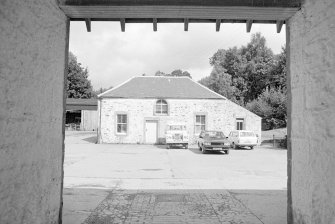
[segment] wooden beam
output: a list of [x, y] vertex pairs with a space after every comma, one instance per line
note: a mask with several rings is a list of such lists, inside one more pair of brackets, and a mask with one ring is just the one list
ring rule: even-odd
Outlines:
[[153, 31], [156, 32], [157, 30], [157, 18], [153, 18]]
[[277, 21], [276, 24], [277, 33], [280, 33], [283, 25], [284, 23], [284, 21]]
[[221, 19], [217, 19], [216, 22], [216, 32], [219, 32], [220, 31]]
[[186, 18], [184, 20], [184, 31], [188, 31], [189, 20], [190, 19]]
[[181, 0], [122, 0], [58, 0], [60, 4], [75, 5], [89, 5], [118, 6], [122, 5], [127, 6], [141, 6], [143, 5], [154, 6], [158, 5], [163, 6], [168, 6], [172, 5], [179, 6], [212, 6], [217, 7], [224, 6], [237, 7], [241, 6], [254, 7], [295, 7], [300, 8], [302, 4], [303, 0]]
[[121, 18], [120, 20], [121, 30], [123, 32], [125, 32], [125, 18]]
[[246, 29], [247, 33], [250, 33], [253, 21], [251, 20], [247, 20], [246, 25]]
[[87, 32], [91, 32], [91, 19], [90, 18], [86, 18], [85, 20], [87, 31]]
[[60, 5], [60, 7], [70, 19], [83, 18], [91, 18], [97, 20], [126, 18], [129, 19], [150, 19], [152, 23], [152, 18], [163, 19], [182, 19], [186, 18], [201, 19], [213, 19], [214, 21], [218, 18], [225, 20], [268, 20], [272, 21], [285, 20], [293, 16], [300, 8], [285, 8], [263, 7], [222, 7], [188, 6], [132, 6], [114, 6], [94, 5], [88, 6]]

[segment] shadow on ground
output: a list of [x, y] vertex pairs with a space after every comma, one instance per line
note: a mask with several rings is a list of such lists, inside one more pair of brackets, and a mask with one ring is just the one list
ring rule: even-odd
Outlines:
[[171, 150], [178, 149], [185, 150], [185, 148], [181, 146], [175, 146], [171, 147], [168, 149], [167, 146], [168, 145], [158, 144], [157, 145], [153, 145], [156, 147], [160, 149], [162, 149]]
[[125, 223], [143, 223], [147, 224], [156, 223], [171, 223], [175, 224], [182, 223], [210, 223], [269, 224], [282, 224], [286, 223], [286, 190], [208, 190], [204, 189], [200, 190], [181, 189], [173, 190], [121, 190], [77, 189], [64, 189], [64, 199], [63, 224], [92, 224]]
[[84, 138], [81, 140], [87, 141], [87, 142], [96, 144], [97, 142], [97, 136], [91, 136], [93, 137]]
[[198, 148], [190, 148], [189, 150], [195, 154], [212, 155], [228, 155], [226, 154], [222, 151], [206, 151], [205, 154], [203, 154], [201, 150]]

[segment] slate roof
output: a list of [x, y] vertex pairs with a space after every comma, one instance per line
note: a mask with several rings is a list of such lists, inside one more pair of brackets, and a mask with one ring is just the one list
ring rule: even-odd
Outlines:
[[81, 99], [67, 98], [66, 101], [66, 110], [97, 110], [97, 106], [98, 102], [97, 99]]
[[134, 77], [118, 86], [106, 91], [98, 96], [100, 98], [130, 98], [134, 99], [149, 98], [161, 98], [184, 99], [227, 99], [204, 86], [198, 83], [187, 77], [174, 77], [152, 76], [140, 76], [138, 77]]

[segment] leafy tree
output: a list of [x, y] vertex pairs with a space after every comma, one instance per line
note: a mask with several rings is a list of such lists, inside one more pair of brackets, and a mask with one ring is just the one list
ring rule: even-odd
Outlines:
[[275, 62], [272, 67], [270, 79], [270, 86], [286, 88], [287, 77], [286, 64], [286, 50], [283, 46], [282, 51], [279, 55], [276, 55], [275, 58]]
[[219, 67], [225, 69], [232, 79], [232, 85], [236, 87], [238, 91], [236, 95], [236, 100], [240, 101], [243, 100], [243, 104], [257, 98], [268, 85], [269, 83], [269, 74], [273, 67], [273, 63], [274, 57], [271, 49], [266, 46], [266, 39], [259, 33], [257, 33], [252, 36], [251, 41], [247, 45], [240, 48], [234, 47], [227, 50], [219, 49], [210, 59], [210, 63], [213, 67], [213, 70]]
[[92, 96], [92, 86], [90, 80], [88, 80], [88, 71], [86, 67], [85, 70], [77, 60], [76, 56], [73, 53], [69, 52], [68, 72], [67, 79], [67, 97], [70, 98], [91, 98]]
[[214, 91], [243, 106], [245, 106], [250, 110], [263, 117], [270, 128], [281, 127], [286, 125], [286, 52], [284, 47], [279, 55], [274, 55], [271, 49], [266, 46], [266, 39], [259, 33], [255, 33], [248, 44], [239, 48], [235, 47], [227, 49], [220, 49], [210, 58], [209, 63], [213, 67], [210, 75], [198, 81]]
[[101, 87], [100, 89], [92, 91], [92, 98], [97, 98], [98, 95], [108, 90], [113, 88], [113, 86], [112, 86], [108, 88], [103, 88]]
[[287, 121], [287, 107], [286, 109], [287, 97], [286, 90], [280, 87], [276, 88], [277, 87], [270, 87], [272, 88], [267, 88], [260, 94], [258, 98], [252, 101], [246, 105], [246, 108], [260, 116], [265, 120], [270, 129], [277, 128], [286, 127]]
[[187, 71], [182, 71], [181, 69], [177, 69], [173, 71], [170, 74], [159, 71], [158, 70], [155, 74], [155, 76], [169, 76], [180, 77], [185, 76], [191, 78], [192, 78], [191, 74]]
[[210, 76], [204, 78], [199, 81], [199, 83], [203, 85], [233, 101], [237, 103], [241, 103], [236, 99], [236, 94], [238, 91], [238, 89], [232, 85], [232, 80], [231, 75], [225, 72], [225, 70], [220, 67], [215, 67], [211, 73]]
[[166, 76], [169, 75], [165, 73], [158, 70], [155, 74], [155, 76]]

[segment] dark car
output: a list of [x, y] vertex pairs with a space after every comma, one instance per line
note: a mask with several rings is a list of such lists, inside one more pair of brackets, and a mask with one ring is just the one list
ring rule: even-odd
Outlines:
[[197, 141], [199, 148], [202, 152], [202, 153], [206, 153], [206, 151], [223, 151], [227, 154], [229, 154], [229, 151], [231, 147], [230, 143], [225, 135], [220, 131], [202, 131], [199, 136], [199, 137]]

